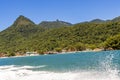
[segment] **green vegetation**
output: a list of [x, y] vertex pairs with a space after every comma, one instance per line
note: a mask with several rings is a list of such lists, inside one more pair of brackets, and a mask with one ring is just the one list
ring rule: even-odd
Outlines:
[[[87, 22], [75, 24], [73, 25], [69, 23], [57, 20], [58, 21], [48, 22], [43, 22], [38, 25], [37, 25], [29, 19], [23, 16], [21, 16], [16, 19], [16, 21], [10, 27], [0, 33], [0, 53], [3, 53], [7, 55], [10, 55], [15, 56], [12, 54], [18, 53], [23, 54], [27, 52], [31, 52], [36, 51], [41, 54], [45, 54], [43, 53], [49, 51], [54, 51], [61, 52], [62, 50], [71, 51], [81, 51], [87, 49], [92, 49], [92, 50], [96, 48], [103, 48], [107, 49], [109, 48], [116, 49], [120, 49], [120, 37], [117, 35], [120, 34], [120, 18], [118, 17], [112, 20], [106, 21], [99, 20], [99, 19], [91, 21], [92, 22]], [[113, 36], [115, 37], [112, 37]]]
[[120, 49], [120, 35], [116, 35], [116, 36], [111, 37], [106, 40], [105, 44], [105, 48], [109, 49], [108, 48], [116, 49]]
[[67, 22], [61, 21], [58, 20], [58, 19], [55, 21], [50, 21], [52, 22], [48, 21], [43, 21], [38, 25], [45, 28], [57, 28], [65, 26], [72, 26], [72, 24]]
[[55, 48], [55, 51], [58, 52], [62, 52], [62, 48]]

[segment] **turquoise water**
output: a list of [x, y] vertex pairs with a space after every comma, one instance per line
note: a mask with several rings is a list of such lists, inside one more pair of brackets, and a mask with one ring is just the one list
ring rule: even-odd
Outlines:
[[11, 80], [15, 79], [20, 80], [120, 80], [120, 51], [116, 51], [118, 50], [114, 51], [110, 51], [94, 52], [82, 52], [67, 54], [58, 54], [52, 55], [34, 56], [21, 57], [9, 58], [1, 58], [0, 61], [0, 80]]

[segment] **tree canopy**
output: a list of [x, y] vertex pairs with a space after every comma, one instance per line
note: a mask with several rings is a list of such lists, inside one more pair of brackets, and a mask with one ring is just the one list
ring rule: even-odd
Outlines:
[[[80, 23], [72, 25], [66, 22], [60, 21], [55, 21], [48, 23], [49, 22], [42, 23], [42, 25], [37, 25], [29, 19], [23, 16], [18, 17], [15, 22], [11, 26], [4, 30], [0, 32], [0, 53], [10, 54], [14, 55], [11, 53], [24, 53], [28, 51], [36, 51], [42, 53], [48, 51], [53, 51], [55, 50], [59, 52], [62, 50], [66, 49], [67, 50], [75, 50], [79, 51], [80, 50], [84, 50], [88, 48], [94, 49], [95, 48], [103, 47], [107, 48], [120, 49], [119, 44], [120, 46], [120, 39], [118, 34], [120, 34], [120, 23], [118, 18], [117, 17], [117, 21], [115, 17], [114, 21], [106, 21], [102, 22], [97, 20], [97, 22], [88, 22]], [[41, 26], [43, 25], [47, 25], [46, 27]], [[100, 45], [103, 44], [104, 42], [104, 45]], [[51, 26], [53, 27], [50, 27]], [[115, 37], [112, 37], [113, 36]]]

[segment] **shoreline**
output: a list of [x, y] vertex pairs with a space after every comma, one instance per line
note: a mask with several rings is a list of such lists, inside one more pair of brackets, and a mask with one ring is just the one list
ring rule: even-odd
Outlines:
[[[48, 55], [61, 54], [69, 54], [74, 53], [87, 52], [95, 52], [106, 51], [104, 50], [98, 50], [100, 51], [96, 50], [85, 50], [81, 51], [73, 51], [61, 52], [54, 52], [49, 54], [49, 53], [42, 54], [44, 55]], [[16, 56], [12, 56], [8, 57], [7, 56], [3, 57], [0, 57], [0, 59], [5, 58], [12, 58], [21, 57], [25, 57], [36, 56], [43, 56], [40, 54], [39, 53], [36, 55], [37, 54], [25, 55], [21, 55], [17, 56], [16, 54]]]
[[116, 51], [114, 50], [109, 49], [111, 50], [100, 49], [102, 48], [97, 48], [93, 50], [89, 49], [88, 49], [81, 51], [64, 51], [60, 52], [52, 51], [44, 52], [44, 54], [37, 53], [35, 52], [31, 52], [31, 54], [26, 54], [27, 52], [23, 55], [17, 55], [17, 54], [14, 56], [6, 56], [0, 57], [0, 59], [5, 58], [13, 58], [20, 57], [24, 57], [37, 56], [48, 55], [61, 54], [68, 54], [75, 53], [88, 52], [94, 52], [107, 51]]

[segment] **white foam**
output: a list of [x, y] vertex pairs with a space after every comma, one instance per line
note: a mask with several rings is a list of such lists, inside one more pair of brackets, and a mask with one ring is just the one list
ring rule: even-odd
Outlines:
[[106, 59], [101, 62], [101, 59], [100, 61], [100, 65], [101, 69], [99, 71], [95, 70], [86, 70], [82, 71], [78, 70], [66, 72], [58, 72], [42, 71], [32, 71], [32, 68], [39, 68], [46, 67], [46, 65], [40, 66], [21, 66], [23, 67], [11, 65], [12, 66], [0, 66], [0, 80], [120, 80], [119, 70], [113, 65], [112, 64], [112, 60], [114, 57], [114, 55], [110, 55], [106, 56]]
[[120, 80], [120, 78], [117, 74], [117, 70], [111, 70], [111, 73], [110, 71], [106, 72], [94, 71], [86, 71], [70, 72], [71, 71], [63, 73], [62, 72], [58, 73], [60, 72], [56, 72], [40, 71], [34, 71], [26, 69], [28, 68], [32, 68], [34, 67], [30, 66], [17, 67], [13, 65], [11, 66], [1, 66], [0, 69], [0, 80]]

